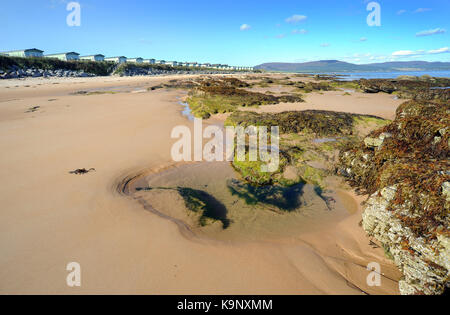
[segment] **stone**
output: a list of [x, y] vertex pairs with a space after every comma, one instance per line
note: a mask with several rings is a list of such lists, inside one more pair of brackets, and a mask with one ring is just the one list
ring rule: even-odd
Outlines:
[[371, 148], [378, 148], [382, 146], [385, 140], [385, 139], [393, 137], [392, 136], [392, 134], [388, 133], [382, 133], [378, 138], [374, 138], [368, 137], [364, 139], [364, 144], [365, 142], [366, 147]]
[[446, 199], [447, 202], [450, 202], [450, 182], [444, 182], [442, 186], [442, 193]]
[[379, 138], [374, 138], [368, 137], [364, 139], [364, 144], [365, 142], [366, 147], [371, 148], [377, 148], [381, 146], [383, 144], [384, 140]]
[[[370, 235], [374, 237], [383, 244], [396, 264], [404, 274], [405, 279], [399, 282], [399, 288], [402, 295], [411, 295], [420, 293], [430, 295], [442, 293], [448, 280], [448, 271], [450, 268], [450, 239], [444, 235], [438, 235], [436, 240], [427, 243], [423, 238], [415, 236], [403, 223], [388, 210], [388, 206], [395, 196], [397, 191], [396, 186], [384, 188], [380, 191], [373, 194], [367, 201], [363, 215], [363, 228]], [[449, 188], [450, 183], [445, 184], [446, 193], [450, 194]], [[409, 249], [405, 250], [403, 245], [406, 240]]]

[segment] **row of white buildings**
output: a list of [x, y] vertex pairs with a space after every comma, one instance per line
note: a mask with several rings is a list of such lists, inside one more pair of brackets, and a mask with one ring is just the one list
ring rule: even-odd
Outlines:
[[36, 57], [53, 58], [65, 61], [75, 60], [104, 61], [114, 62], [120, 64], [125, 63], [148, 64], [168, 65], [173, 67], [178, 66], [197, 68], [205, 68], [223, 70], [231, 70], [254, 71], [253, 67], [249, 67], [231, 66], [223, 64], [198, 63], [196, 62], [183, 62], [149, 59], [139, 58], [141, 57], [133, 58], [128, 58], [124, 56], [106, 57], [101, 54], [82, 56], [76, 52], [69, 52], [44, 55], [44, 51], [34, 48], [28, 49], [11, 51], [1, 52], [0, 55], [15, 57]]

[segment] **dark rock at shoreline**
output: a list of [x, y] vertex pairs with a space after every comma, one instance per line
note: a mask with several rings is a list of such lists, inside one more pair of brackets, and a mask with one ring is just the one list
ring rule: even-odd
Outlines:
[[[363, 79], [357, 81], [362, 91], [366, 93], [377, 93], [382, 92], [390, 94], [397, 92], [401, 98], [413, 98], [418, 94], [420, 99], [431, 99], [442, 98], [441, 95], [448, 93], [431, 89], [436, 88], [445, 88], [450, 86], [450, 79], [446, 78], [420, 77], [421, 78], [407, 77], [400, 77], [397, 79], [369, 79], [371, 80]], [[422, 96], [426, 94], [430, 95], [430, 89], [436, 97], [431, 98], [425, 98]]]

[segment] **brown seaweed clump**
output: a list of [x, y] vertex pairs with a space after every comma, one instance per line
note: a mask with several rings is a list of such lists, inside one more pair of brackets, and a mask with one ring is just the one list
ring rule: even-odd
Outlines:
[[[401, 203], [405, 198], [411, 202], [410, 210], [414, 217], [407, 222], [410, 227], [419, 234], [426, 232], [431, 235], [433, 230], [444, 223], [443, 220], [448, 213], [449, 209], [445, 207], [445, 199], [440, 189], [444, 183], [450, 181], [449, 141], [450, 133], [450, 103], [408, 101], [398, 108], [396, 119], [390, 124], [371, 133], [359, 147], [341, 152], [340, 159], [341, 164], [340, 168], [341, 174], [345, 175], [353, 185], [368, 194], [372, 194], [388, 186], [399, 185], [396, 200], [392, 202]], [[422, 198], [423, 194], [427, 196], [426, 200], [428, 204], [425, 211], [417, 198]], [[448, 233], [448, 223], [445, 229]], [[419, 208], [423, 209], [421, 214]]]
[[400, 282], [400, 291], [405, 294], [441, 294], [449, 283], [450, 228], [450, 159], [450, 103], [442, 99], [430, 101], [420, 101], [414, 100], [406, 102], [398, 108], [396, 118], [391, 124], [373, 132], [358, 145], [341, 151], [338, 173], [346, 177], [351, 184], [362, 192], [370, 195], [363, 216], [363, 226], [368, 233], [378, 239], [388, 251], [405, 275], [405, 279]]
[[[282, 133], [313, 133], [319, 136], [340, 136], [352, 135], [354, 132], [355, 118], [363, 116], [349, 113], [314, 110], [307, 110], [305, 111], [292, 111], [273, 114], [265, 113], [259, 114], [251, 112], [245, 112], [239, 111], [235, 112], [230, 116], [229, 121], [236, 125], [240, 125], [245, 127], [250, 126], [266, 126], [269, 128], [273, 126], [279, 126]], [[372, 117], [378, 119], [382, 119], [374, 116], [364, 116], [365, 117]]]

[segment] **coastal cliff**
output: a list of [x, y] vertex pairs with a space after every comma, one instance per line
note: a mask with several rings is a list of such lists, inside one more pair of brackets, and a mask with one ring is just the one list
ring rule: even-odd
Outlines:
[[373, 132], [356, 147], [341, 150], [338, 173], [346, 177], [351, 184], [361, 192], [371, 196], [365, 201], [362, 225], [366, 232], [377, 240], [384, 248], [387, 256], [391, 258], [403, 273], [404, 277], [399, 283], [400, 292], [405, 295], [420, 294], [432, 295], [441, 294], [449, 287], [450, 251], [449, 211], [450, 207], [450, 162], [448, 158], [450, 141], [450, 104], [447, 97], [448, 90], [442, 92], [441, 97], [436, 98], [436, 90], [427, 98], [422, 95], [401, 105], [397, 111], [395, 120], [390, 124]]

